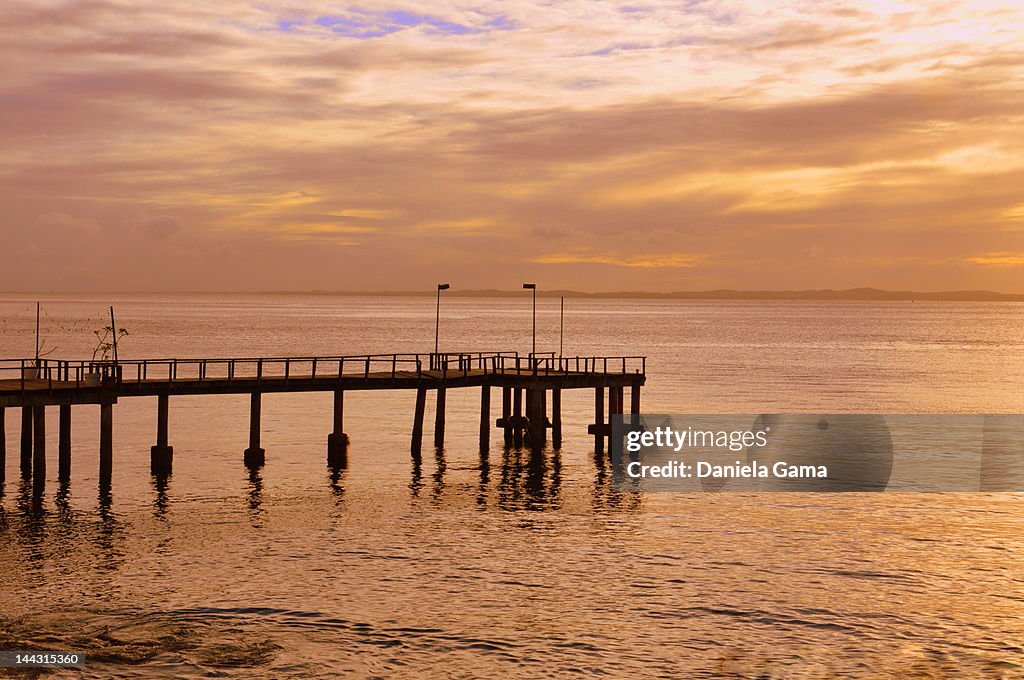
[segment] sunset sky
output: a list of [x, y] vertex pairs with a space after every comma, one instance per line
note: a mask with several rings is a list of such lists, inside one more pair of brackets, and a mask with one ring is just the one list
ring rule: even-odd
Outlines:
[[922, 290], [985, 289], [1024, 293], [1024, 5], [1018, 0], [892, 2], [769, 1], [503, 2], [218, 2], [4, 0], [0, 7], [0, 290], [115, 290], [424, 289], [446, 280], [456, 288], [516, 288], [527, 279], [543, 287], [598, 291], [879, 287]]

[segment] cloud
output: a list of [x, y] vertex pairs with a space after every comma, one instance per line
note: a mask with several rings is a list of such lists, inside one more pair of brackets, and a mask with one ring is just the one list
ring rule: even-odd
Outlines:
[[1009, 252], [1003, 252], [999, 253], [989, 253], [981, 256], [977, 256], [966, 258], [967, 262], [988, 267], [1017, 267], [1024, 266], [1024, 252], [1011, 253]]
[[666, 268], [673, 269], [694, 267], [707, 258], [707, 255], [700, 254], [671, 253], [667, 254], [653, 254], [632, 256], [615, 254], [599, 255], [558, 254], [537, 257], [531, 261], [543, 264], [597, 264], [621, 267], [631, 267], [647, 269], [655, 269]]
[[78, 217], [62, 212], [52, 212], [40, 215], [38, 219], [38, 224], [43, 227], [47, 227], [62, 230], [73, 230], [90, 231], [95, 230], [98, 225], [96, 219]]
[[94, 0], [58, 5], [42, 0], [7, 0], [0, 9], [0, 144], [0, 198], [6, 209], [0, 228], [0, 288], [100, 286], [78, 265], [82, 249], [99, 242], [110, 261], [132, 261], [125, 287], [174, 286], [174, 272], [189, 271], [189, 287], [347, 287], [414, 288], [443, 270], [467, 287], [501, 287], [502, 277], [543, 276], [549, 285], [594, 289], [707, 287], [983, 287], [1022, 290], [1018, 269], [998, 262], [1024, 251], [1019, 187], [1024, 185], [1024, 143], [1021, 139], [1024, 9], [1014, 0], [867, 4], [852, 10], [829, 3], [649, 0], [632, 7], [587, 1], [417, 4], [400, 0], [385, 7], [235, 0], [200, 5]]

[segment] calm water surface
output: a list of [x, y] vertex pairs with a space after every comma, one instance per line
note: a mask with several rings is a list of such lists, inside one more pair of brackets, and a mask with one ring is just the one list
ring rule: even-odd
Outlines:
[[[565, 446], [540, 458], [502, 450], [496, 435], [489, 458], [480, 459], [476, 444], [478, 390], [450, 391], [447, 447], [413, 461], [408, 453], [413, 393], [348, 393], [345, 424], [352, 441], [347, 469], [330, 471], [324, 463], [330, 395], [267, 395], [262, 406], [267, 466], [252, 474], [242, 465], [249, 405], [245, 396], [172, 398], [173, 476], [155, 481], [148, 468], [155, 427], [155, 399], [127, 399], [115, 406], [115, 466], [111, 497], [97, 494], [98, 407], [75, 407], [73, 477], [64, 489], [56, 481], [56, 411], [47, 415], [51, 477], [40, 509], [17, 472], [18, 412], [7, 412], [7, 479], [0, 496], [0, 646], [82, 650], [95, 659], [78, 677], [330, 677], [340, 674], [389, 677], [561, 677], [572, 673], [673, 677], [1024, 676], [1024, 498], [1018, 494], [744, 495], [625, 494], [616, 492], [585, 431], [593, 413], [591, 393], [564, 395]], [[565, 354], [647, 354], [649, 377], [642, 404], [647, 412], [1023, 412], [1024, 304], [599, 301], [567, 300]], [[122, 345], [122, 358], [430, 351], [433, 341], [433, 299], [312, 296], [149, 295], [45, 296], [44, 334], [63, 358], [87, 357], [110, 302], [132, 334]], [[442, 346], [452, 351], [528, 350], [531, 308], [525, 299], [446, 299], [443, 307]], [[35, 296], [0, 295], [0, 356], [31, 355]], [[538, 349], [558, 349], [558, 301], [540, 300]]]

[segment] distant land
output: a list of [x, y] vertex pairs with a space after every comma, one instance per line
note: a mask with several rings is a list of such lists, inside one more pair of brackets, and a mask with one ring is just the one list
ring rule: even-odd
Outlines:
[[[771, 291], [722, 289], [701, 291], [652, 292], [632, 291], [591, 293], [571, 290], [550, 290], [538, 289], [537, 296], [547, 298], [556, 297], [606, 299], [670, 299], [693, 300], [773, 300], [872, 301], [1024, 301], [1024, 294], [1004, 293], [980, 290], [944, 291], [937, 292], [893, 291], [871, 288], [855, 288], [842, 290], [824, 289]], [[437, 292], [429, 289], [425, 291], [304, 291], [298, 294], [349, 295], [354, 296], [434, 296]], [[445, 291], [444, 296], [471, 297], [520, 297], [528, 295], [529, 291], [517, 290], [509, 291], [492, 289], [476, 290], [460, 290], [453, 288]], [[288, 291], [267, 291], [267, 293], [288, 294]]]
[[[537, 295], [541, 298], [630, 299], [726, 300], [805, 301], [921, 301], [982, 302], [1024, 302], [1024, 293], [1006, 293], [983, 290], [936, 291], [894, 291], [865, 287], [848, 289], [766, 290], [745, 290], [721, 289], [697, 291], [654, 292], [636, 291], [588, 292], [563, 289], [537, 289]], [[78, 291], [0, 291], [0, 294], [25, 295], [43, 294], [100, 295], [133, 294], [155, 295], [166, 294], [198, 295], [207, 294], [259, 295], [294, 295], [424, 297], [437, 295], [434, 288], [422, 290], [380, 290], [376, 291], [334, 290], [200, 291], [144, 291], [140, 290]], [[463, 289], [452, 288], [444, 292], [444, 297], [517, 298], [531, 295], [527, 290]]]

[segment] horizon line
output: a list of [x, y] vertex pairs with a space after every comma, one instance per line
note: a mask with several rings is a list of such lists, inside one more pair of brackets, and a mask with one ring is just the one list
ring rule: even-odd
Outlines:
[[[566, 297], [608, 299], [678, 299], [701, 300], [791, 300], [880, 301], [1024, 301], [1024, 293], [1012, 293], [984, 290], [913, 291], [909, 290], [891, 290], [867, 287], [840, 289], [733, 289], [725, 288], [690, 291], [657, 292], [653, 291], [581, 291], [569, 289], [537, 289], [537, 297]], [[106, 290], [84, 291], [55, 290], [45, 291], [20, 290], [0, 291], [1, 295], [99, 295], [150, 294], [200, 295], [207, 294], [240, 295], [303, 295], [344, 296], [433, 297], [437, 291], [433, 288], [424, 290], [338, 290], [316, 289], [256, 290]], [[445, 297], [519, 297], [523, 293], [518, 290], [486, 289], [452, 289], [445, 293]]]

